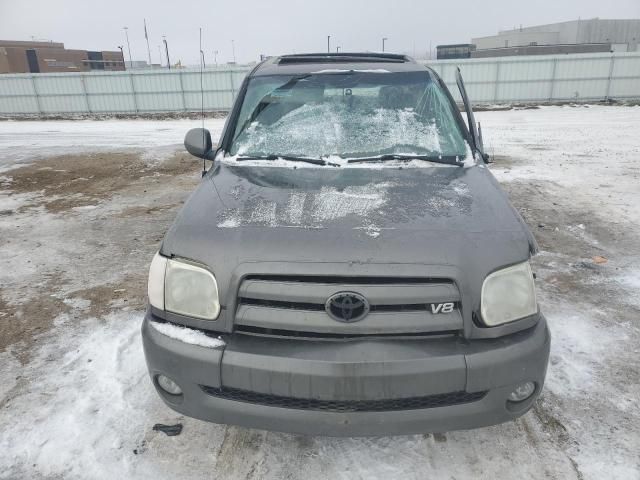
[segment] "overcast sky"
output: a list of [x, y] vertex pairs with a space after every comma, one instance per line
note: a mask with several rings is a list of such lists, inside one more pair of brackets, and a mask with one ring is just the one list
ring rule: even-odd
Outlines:
[[257, 60], [260, 54], [272, 55], [297, 52], [326, 51], [326, 35], [331, 35], [332, 51], [339, 45], [343, 51], [381, 50], [381, 37], [387, 37], [387, 50], [425, 56], [430, 44], [467, 43], [472, 37], [495, 34], [502, 29], [583, 18], [640, 18], [640, 0], [471, 0], [340, 0], [308, 1], [282, 0], [100, 0], [0, 0], [0, 39], [20, 40], [43, 39], [64, 42], [67, 48], [95, 50], [116, 50], [119, 45], [125, 45], [125, 55], [128, 59], [123, 27], [128, 26], [133, 60], [147, 60], [147, 52], [143, 27], [143, 17], [147, 20], [152, 61], [157, 64], [162, 35], [166, 35], [172, 63], [180, 60], [185, 64], [198, 64], [198, 28], [203, 27], [203, 42], [207, 63], [213, 63], [214, 50], [218, 50], [218, 62], [232, 61], [232, 39], [238, 63]]

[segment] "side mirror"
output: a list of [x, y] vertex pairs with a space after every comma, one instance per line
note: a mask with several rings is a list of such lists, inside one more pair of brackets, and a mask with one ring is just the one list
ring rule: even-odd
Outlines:
[[194, 156], [204, 159], [212, 159], [212, 142], [209, 130], [201, 128], [195, 128], [188, 131], [185, 137], [184, 144], [187, 151]]

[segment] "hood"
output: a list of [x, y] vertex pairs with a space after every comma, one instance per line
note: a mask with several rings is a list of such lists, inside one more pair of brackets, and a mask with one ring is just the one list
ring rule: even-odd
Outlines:
[[218, 164], [206, 176], [186, 204], [167, 234], [162, 247], [163, 254], [184, 257], [210, 265], [218, 275], [221, 270], [230, 275], [239, 264], [246, 262], [416, 263], [458, 265], [477, 262], [480, 255], [488, 270], [498, 266], [525, 260], [535, 247], [530, 233], [489, 171], [483, 165], [466, 168], [454, 166], [437, 166], [421, 168], [301, 168]]

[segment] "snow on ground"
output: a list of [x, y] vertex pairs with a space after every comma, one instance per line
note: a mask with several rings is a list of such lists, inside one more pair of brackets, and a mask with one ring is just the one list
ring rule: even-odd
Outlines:
[[581, 202], [588, 202], [589, 206], [604, 209], [615, 217], [621, 216], [628, 221], [640, 223], [640, 211], [636, 203], [640, 180], [640, 170], [637, 165], [640, 160], [640, 106], [622, 108], [586, 105], [574, 107], [559, 107], [543, 106], [536, 110], [516, 110], [504, 112], [479, 112], [476, 119], [482, 123], [487, 153], [498, 157], [493, 171], [500, 181], [537, 179], [551, 182], [572, 190], [573, 194], [578, 195]]
[[[545, 391], [532, 411], [515, 422], [478, 430], [391, 438], [332, 438], [308, 437], [221, 426], [185, 418], [164, 406], [147, 377], [139, 331], [143, 314], [146, 267], [179, 206], [198, 181], [197, 163], [171, 157], [171, 169], [164, 163], [112, 190], [80, 189], [54, 190], [68, 203], [47, 203], [37, 179], [40, 170], [14, 170], [14, 163], [42, 161], [43, 168], [71, 168], [73, 161], [42, 158], [43, 153], [74, 153], [80, 144], [83, 152], [109, 152], [116, 137], [134, 153], [124, 159], [134, 163], [143, 149], [166, 145], [168, 153], [195, 121], [0, 122], [0, 166], [8, 179], [0, 184], [0, 334], [0, 468], [0, 478], [225, 478], [307, 478], [500, 479], [523, 478], [585, 479], [640, 479], [640, 385], [640, 301], [640, 230], [636, 205], [640, 204], [638, 174], [640, 107], [549, 107], [478, 114], [489, 150], [496, 156], [492, 169], [538, 238], [542, 251], [534, 261], [541, 304], [552, 330], [552, 351]], [[169, 437], [152, 429], [155, 423], [173, 424], [180, 422], [185, 426], [180, 436]], [[19, 181], [22, 174], [35, 183], [32, 192]], [[214, 131], [222, 122], [208, 120], [207, 126]], [[17, 134], [28, 132], [38, 135], [38, 141]], [[62, 137], [46, 130], [62, 129]], [[70, 186], [76, 174], [68, 171]], [[26, 331], [12, 331], [14, 323]], [[121, 165], [111, 175], [119, 176]]]
[[[95, 121], [91, 120], [29, 121], [0, 121], [0, 173], [18, 162], [28, 161], [36, 157], [75, 153], [84, 153], [93, 151], [97, 148], [112, 151], [123, 149], [144, 149], [147, 153], [154, 154], [175, 150], [175, 146], [183, 144], [185, 134], [189, 129], [202, 127], [202, 121], [191, 119], [154, 121], [142, 120], [111, 120]], [[224, 123], [224, 119], [206, 119], [206, 127], [211, 131], [212, 139], [215, 143], [220, 136]]]

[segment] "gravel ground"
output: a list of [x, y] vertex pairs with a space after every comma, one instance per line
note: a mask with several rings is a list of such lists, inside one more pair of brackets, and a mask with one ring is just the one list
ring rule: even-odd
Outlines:
[[[199, 122], [190, 120], [150, 121], [0, 122], [0, 378], [0, 478], [346, 478], [475, 478], [640, 479], [640, 361], [639, 334], [640, 294], [640, 139], [640, 108], [592, 106], [484, 112], [478, 114], [493, 162], [491, 167], [534, 232], [543, 251], [534, 259], [540, 300], [554, 336], [546, 388], [533, 410], [517, 421], [479, 430], [407, 437], [342, 439], [306, 437], [214, 425], [183, 417], [166, 408], [157, 397], [146, 374], [139, 333], [148, 264], [178, 209], [200, 180], [200, 164], [178, 147], [184, 132]], [[173, 438], [152, 430], [154, 423], [184, 423], [183, 433]], [[211, 119], [206, 125], [218, 134], [224, 120]]]

